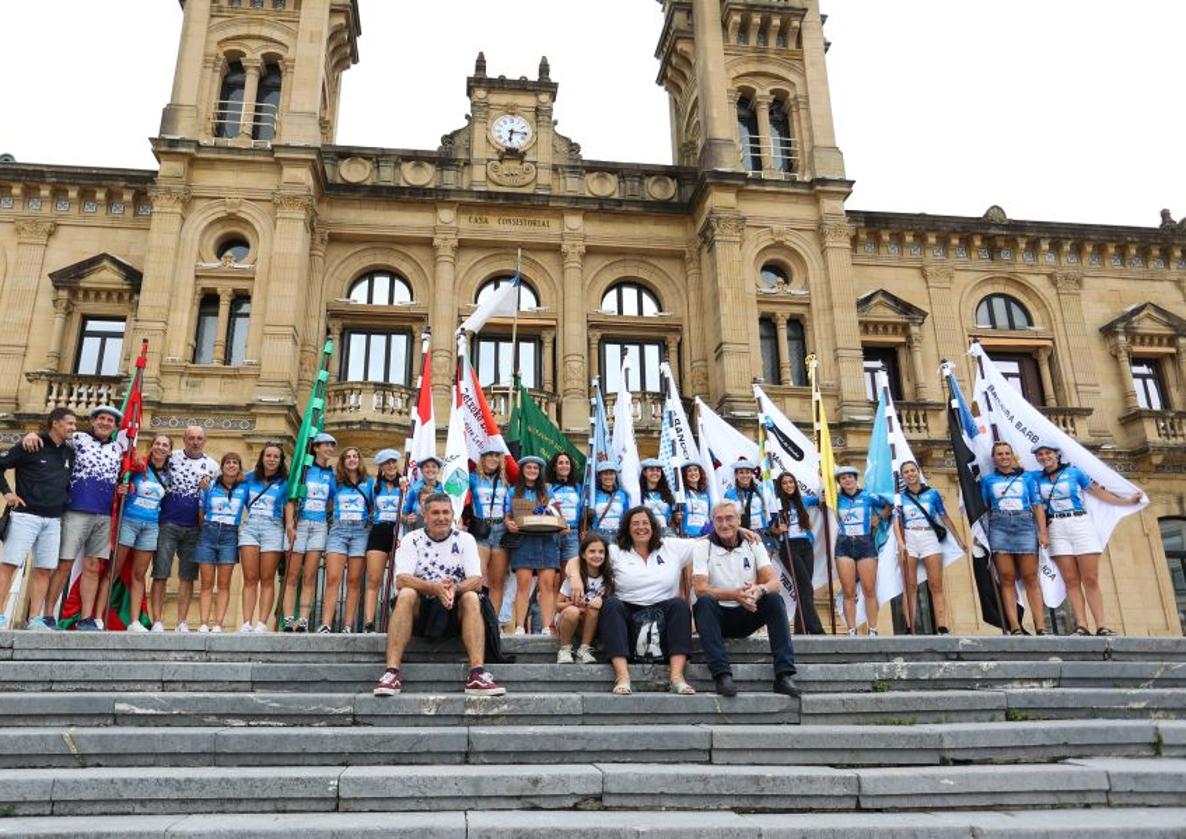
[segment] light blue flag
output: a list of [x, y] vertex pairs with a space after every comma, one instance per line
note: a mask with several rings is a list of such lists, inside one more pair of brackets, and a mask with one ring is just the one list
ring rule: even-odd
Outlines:
[[587, 478], [586, 482], [587, 496], [587, 509], [595, 509], [596, 505], [597, 476], [596, 470], [599, 465], [610, 457], [610, 438], [606, 410], [599, 383], [594, 380], [594, 417], [591, 441], [591, 454], [587, 466]]
[[[865, 491], [882, 499], [888, 504], [895, 504], [895, 481], [888, 429], [887, 408], [884, 393], [880, 393], [871, 435], [864, 484]], [[875, 537], [876, 546], [880, 549], [888, 537], [890, 523], [887, 516], [879, 524]]]

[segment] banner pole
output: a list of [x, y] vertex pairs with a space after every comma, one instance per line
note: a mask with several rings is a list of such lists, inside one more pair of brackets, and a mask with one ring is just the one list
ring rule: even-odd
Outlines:
[[[1003, 596], [1001, 592], [1001, 584], [998, 572], [993, 557], [991, 546], [989, 544], [989, 567], [996, 584], [994, 588], [1000, 617], [1002, 634], [1007, 636], [1011, 633], [1008, 624], [1008, 618], [1003, 607]], [[994, 445], [1000, 440], [999, 431], [995, 421], [991, 397], [985, 394], [988, 409], [990, 416], [990, 427]], [[984, 378], [983, 358], [976, 356], [976, 367], [979, 377]], [[1021, 617], [1019, 613], [1018, 618], [1018, 626], [1021, 627]], [[987, 514], [991, 518], [991, 507]], [[1021, 610], [1020, 601], [1017, 608]]]
[[[820, 507], [823, 518], [830, 620], [831, 635], [836, 635], [836, 617], [833, 544], [830, 525], [829, 508], [827, 502], [827, 493], [821, 484], [821, 499]], [[821, 454], [821, 481], [826, 483], [827, 477], [822, 474], [821, 426], [822, 396], [819, 391], [817, 377], [818, 359], [813, 353], [808, 359], [812, 390], [813, 414], [813, 427], [816, 448]]]

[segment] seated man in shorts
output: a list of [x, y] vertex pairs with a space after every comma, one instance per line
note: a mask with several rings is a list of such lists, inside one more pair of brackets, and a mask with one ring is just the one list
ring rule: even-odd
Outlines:
[[372, 692], [377, 696], [391, 696], [402, 692], [400, 668], [403, 654], [412, 635], [431, 638], [460, 634], [469, 659], [469, 669], [464, 688], [467, 695], [496, 696], [505, 694], [505, 688], [497, 684], [484, 668], [485, 632], [478, 592], [482, 585], [481, 565], [474, 537], [453, 527], [453, 502], [447, 494], [436, 493], [429, 496], [422, 506], [425, 528], [412, 531], [403, 537], [395, 556], [398, 595], [389, 624], [386, 649], [387, 669]]

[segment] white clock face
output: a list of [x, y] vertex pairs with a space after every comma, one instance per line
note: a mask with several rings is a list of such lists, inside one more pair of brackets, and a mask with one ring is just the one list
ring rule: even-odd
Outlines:
[[508, 149], [522, 149], [530, 143], [533, 135], [533, 129], [526, 119], [518, 115], [507, 114], [498, 118], [494, 123], [492, 129], [492, 135], [499, 144]]

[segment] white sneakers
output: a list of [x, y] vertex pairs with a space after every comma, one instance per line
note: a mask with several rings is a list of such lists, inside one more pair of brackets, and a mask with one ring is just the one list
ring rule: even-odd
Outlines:
[[140, 633], [146, 633], [149, 631], [141, 622], [137, 621], [127, 627], [127, 632]]
[[558, 651], [556, 659], [556, 664], [570, 664], [574, 663], [574, 659], [572, 649], [567, 646], [562, 646]]
[[593, 653], [592, 647], [588, 645], [580, 645], [577, 650], [576, 655], [576, 659], [577, 663], [586, 664], [591, 664], [596, 663], [596, 659]]
[[180, 621], [177, 625], [174, 631], [178, 633], [188, 633], [190, 630], [187, 621]]
[[153, 623], [151, 630], [151, 632], [156, 633], [165, 633], [165, 628], [163, 622], [158, 620]]
[[257, 622], [253, 625], [250, 621], [245, 621], [239, 629], [239, 633], [266, 633], [269, 631], [266, 625], [261, 622]]
[[269, 632], [268, 628], [266, 624], [262, 622], [256, 622], [254, 628], [254, 632], [259, 633], [267, 633]]
[[211, 633], [223, 633], [222, 625], [214, 625], [211, 629]]
[[204, 634], [209, 632], [209, 628], [207, 624], [203, 623], [198, 629], [197, 632], [200, 634]]

